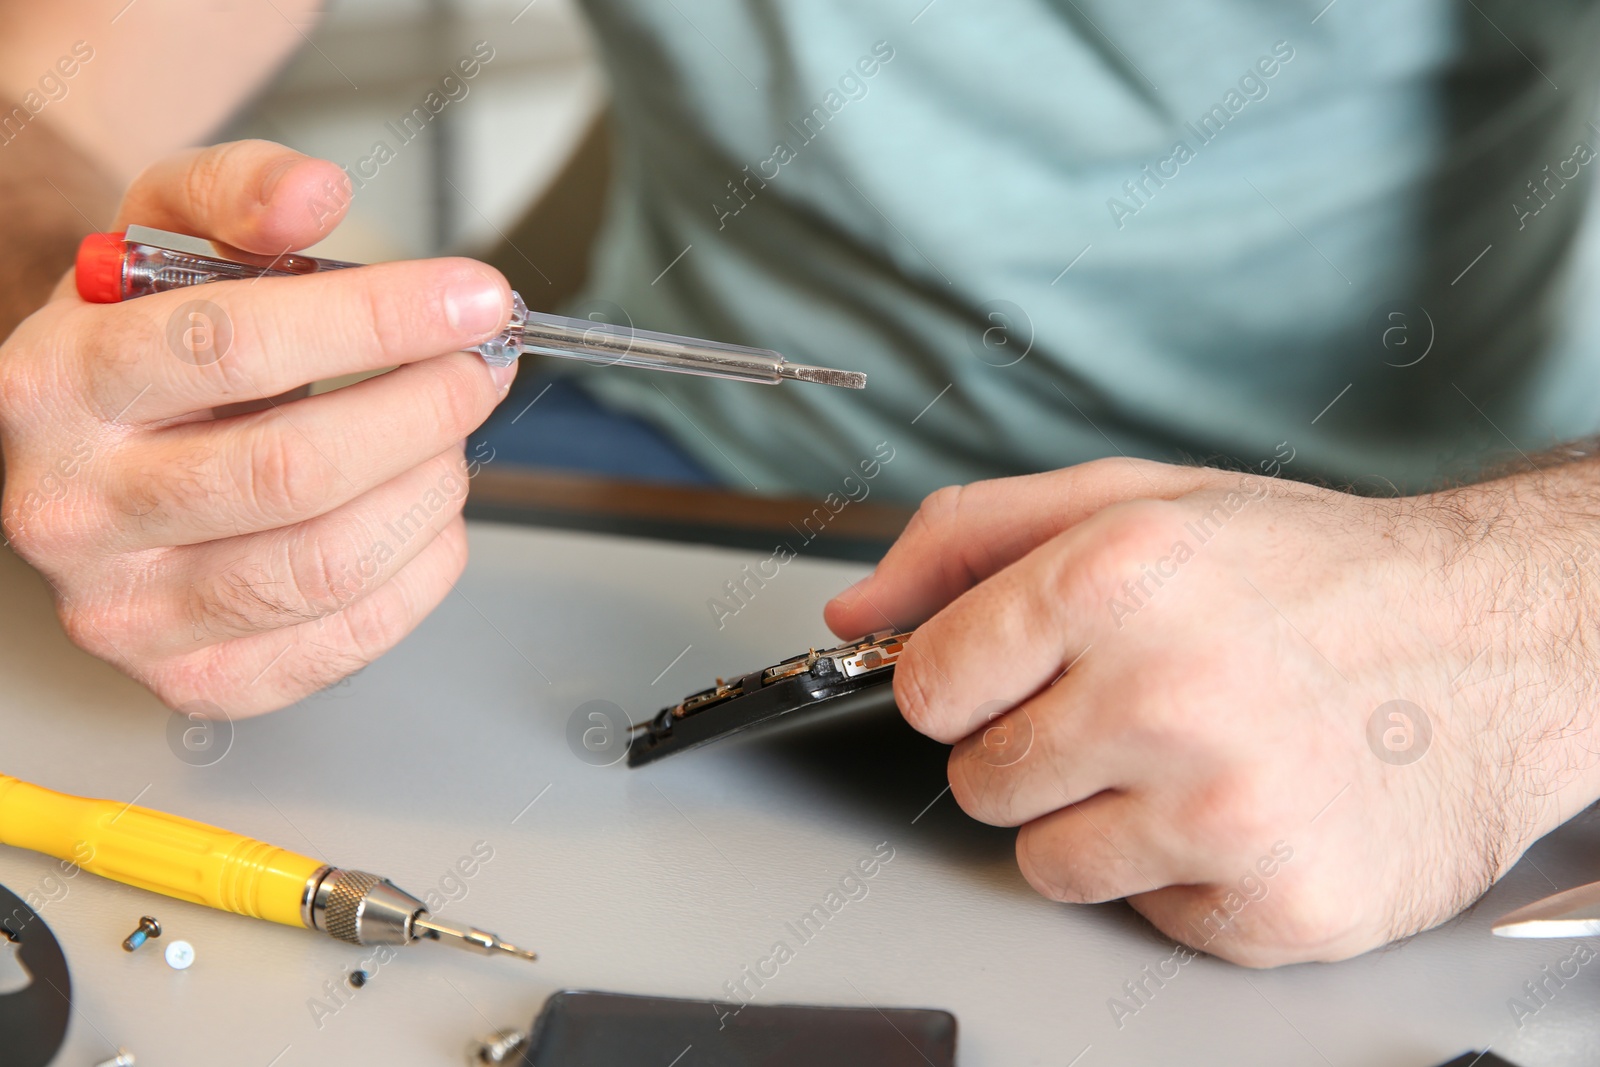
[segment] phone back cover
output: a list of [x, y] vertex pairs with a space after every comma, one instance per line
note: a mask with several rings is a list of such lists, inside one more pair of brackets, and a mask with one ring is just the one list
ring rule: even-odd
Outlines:
[[646, 1063], [685, 1067], [871, 1067], [954, 1067], [957, 1024], [950, 1012], [929, 1009], [853, 1008], [783, 1005], [740, 1005], [705, 1001], [564, 990], [550, 997], [535, 1023], [523, 1062], [526, 1067], [633, 1067]]

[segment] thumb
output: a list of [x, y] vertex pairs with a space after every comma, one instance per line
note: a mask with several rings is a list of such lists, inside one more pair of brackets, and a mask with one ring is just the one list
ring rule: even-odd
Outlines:
[[325, 237], [342, 218], [352, 199], [348, 178], [338, 166], [265, 140], [231, 142], [179, 153], [153, 164], [133, 181], [126, 194], [114, 229], [136, 223], [210, 239], [248, 252], [273, 256], [308, 246]]
[[1040, 544], [1112, 504], [1133, 499], [1174, 499], [1209, 484], [1217, 472], [1132, 459], [1099, 460], [1051, 472], [944, 487], [927, 497], [875, 571], [829, 602], [823, 611], [826, 623], [840, 638], [851, 639], [876, 630], [914, 628], [969, 589], [1027, 554]]

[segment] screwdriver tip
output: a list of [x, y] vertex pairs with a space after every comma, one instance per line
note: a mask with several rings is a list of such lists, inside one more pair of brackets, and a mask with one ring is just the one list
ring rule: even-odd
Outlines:
[[434, 940], [486, 955], [506, 953], [531, 962], [538, 960], [536, 952], [523, 949], [502, 940], [495, 934], [472, 927], [460, 929], [440, 923], [430, 918], [419, 916], [413, 919], [413, 936], [418, 939]]
[[780, 370], [780, 375], [785, 378], [851, 389], [864, 389], [866, 385], [866, 374], [859, 372], [841, 370], [787, 362]]

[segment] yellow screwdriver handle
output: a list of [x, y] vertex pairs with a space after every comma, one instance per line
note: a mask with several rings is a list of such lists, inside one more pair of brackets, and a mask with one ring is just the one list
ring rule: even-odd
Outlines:
[[40, 852], [72, 863], [82, 869], [142, 889], [218, 909], [298, 927], [306, 926], [301, 905], [311, 878], [324, 865], [313, 859], [199, 822], [115, 801], [81, 798], [60, 793], [0, 774], [0, 843]]

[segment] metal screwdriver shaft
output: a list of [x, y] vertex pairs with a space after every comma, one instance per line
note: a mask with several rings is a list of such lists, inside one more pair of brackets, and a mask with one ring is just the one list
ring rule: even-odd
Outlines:
[[406, 944], [420, 940], [431, 940], [489, 956], [503, 953], [530, 961], [537, 960], [537, 954], [502, 941], [497, 935], [471, 927], [462, 930], [432, 920], [424, 903], [379, 876], [366, 872], [323, 866], [310, 875], [304, 900], [304, 924], [339, 940], [358, 945], [385, 944]]

